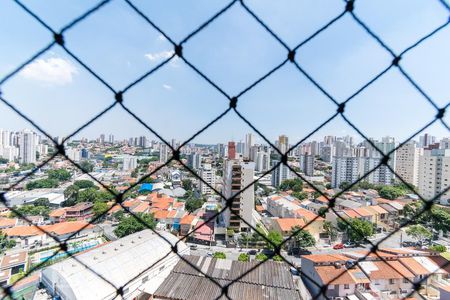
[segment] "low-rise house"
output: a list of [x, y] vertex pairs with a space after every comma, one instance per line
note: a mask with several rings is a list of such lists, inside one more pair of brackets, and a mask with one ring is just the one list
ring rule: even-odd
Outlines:
[[[353, 263], [349, 264], [350, 259], [344, 255], [336, 254], [316, 254], [314, 255], [306, 255], [302, 256], [301, 265], [302, 273], [305, 284], [309, 290], [313, 299], [331, 299], [339, 297], [343, 298], [349, 295], [354, 295], [357, 289], [366, 289], [370, 281], [366, 275], [358, 266]], [[321, 287], [328, 287], [322, 294]]]
[[385, 209], [378, 205], [371, 205], [373, 206], [369, 206], [365, 207], [365, 209], [371, 211], [373, 214], [374, 223], [378, 225], [387, 221], [389, 212], [385, 210]]
[[16, 227], [3, 230], [3, 231], [9, 238], [14, 240], [23, 247], [39, 244], [40, 245], [58, 243], [52, 238], [55, 237], [61, 241], [67, 240], [69, 238], [76, 238], [94, 233], [95, 229], [94, 225], [90, 224], [85, 221], [74, 221], [72, 222], [63, 222], [50, 225], [37, 226], [33, 225], [27, 226], [16, 226]]
[[1, 259], [0, 265], [0, 269], [1, 271], [5, 271], [10, 270], [9, 274], [12, 275], [22, 272], [27, 272], [30, 264], [29, 256], [27, 251], [20, 251], [22, 252], [13, 253], [4, 255]]
[[65, 219], [85, 220], [90, 219], [93, 215], [93, 210], [92, 212], [93, 204], [94, 203], [86, 202], [82, 202], [84, 203], [79, 203], [74, 206], [67, 208], [65, 214]]
[[0, 218], [0, 229], [12, 228], [18, 224], [18, 219], [16, 218]]
[[49, 213], [49, 220], [53, 223], [58, 223], [64, 221], [66, 210], [66, 208], [59, 208], [54, 210]]
[[372, 223], [376, 223], [375, 221], [374, 213], [365, 207], [358, 207], [360, 208], [355, 208], [354, 211], [360, 215], [360, 219], [371, 222]]
[[184, 236], [185, 235], [192, 231], [195, 227], [197, 223], [198, 219], [195, 215], [189, 214], [187, 214], [181, 218], [180, 223], [180, 227], [179, 234]]

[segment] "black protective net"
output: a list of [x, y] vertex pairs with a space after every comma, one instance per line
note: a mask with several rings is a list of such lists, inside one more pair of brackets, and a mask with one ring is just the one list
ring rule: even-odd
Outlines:
[[[173, 246], [168, 240], [157, 231], [147, 225], [145, 221], [123, 204], [126, 193], [169, 164], [176, 162], [225, 200], [226, 205], [202, 224], [182, 237], [179, 241], [184, 241], [231, 206], [233, 199], [246, 190], [253, 187], [257, 180], [248, 185], [238, 193], [227, 199], [220, 192], [206, 182], [193, 170], [180, 159], [180, 149], [227, 115], [234, 114], [256, 132], [281, 157], [280, 161], [261, 176], [269, 174], [281, 164], [285, 165], [319, 194], [328, 200], [327, 211], [335, 211], [336, 199], [382, 166], [386, 167], [423, 202], [422, 209], [416, 213], [417, 217], [430, 210], [435, 200], [448, 191], [448, 188], [431, 199], [426, 199], [416, 192], [414, 188], [393, 170], [389, 163], [391, 154], [411, 140], [418, 134], [438, 121], [448, 130], [444, 117], [448, 104], [442, 107], [423, 90], [414, 79], [402, 66], [402, 59], [412, 50], [448, 26], [450, 19], [399, 53], [394, 52], [357, 14], [357, 1], [343, 1], [341, 13], [336, 16], [294, 47], [290, 47], [244, 1], [233, 0], [183, 39], [177, 42], [142, 12], [138, 5], [128, 0], [123, 0], [136, 14], [136, 18], [141, 18], [148, 25], [165, 37], [173, 45], [173, 53], [156, 66], [120, 90], [116, 89], [66, 46], [66, 33], [108, 5], [112, 1], [106, 0], [99, 3], [75, 19], [59, 30], [55, 30], [44, 20], [21, 2], [14, 1], [19, 7], [33, 18], [38, 26], [43, 26], [52, 36], [51, 42], [0, 80], [0, 87], [13, 78], [29, 64], [54, 47], [59, 47], [76, 61], [111, 93], [112, 103], [93, 118], [74, 131], [59, 143], [54, 143], [57, 152], [33, 170], [44, 166], [57, 157], [64, 158], [116, 197], [115, 204], [120, 205], [125, 212], [132, 215], [141, 223], [170, 244], [172, 251], [198, 272], [202, 274], [223, 291], [219, 297], [229, 297], [228, 291], [235, 282], [252, 272], [268, 260], [262, 261], [224, 285], [201, 270], [184, 257], [177, 254], [177, 245]], [[115, 107], [122, 109], [155, 136], [170, 149], [171, 156], [165, 163], [130, 186], [128, 190], [119, 193], [113, 190], [85, 171], [81, 166], [66, 155], [64, 146], [67, 140], [75, 136], [94, 122], [110, 112]], [[183, 55], [184, 49], [189, 47], [190, 40], [200, 32], [213, 23], [232, 7], [237, 7], [250, 16], [268, 33], [267, 37], [275, 40], [285, 49], [286, 57], [263, 76], [235, 95], [230, 95]], [[127, 93], [146, 79], [158, 75], [158, 70], [175, 59], [177, 59], [190, 68], [229, 102], [229, 107], [217, 116], [213, 116], [208, 124], [185, 141], [177, 148], [163, 138], [152, 126], [141, 119], [126, 105]], [[284, 154], [253, 124], [239, 110], [239, 100], [255, 87], [264, 84], [265, 80], [288, 64], [293, 64], [298, 71], [336, 107], [336, 112], [288, 150]], [[392, 57], [392, 61], [383, 70], [346, 99], [338, 99], [330, 93], [309, 74], [295, 58], [299, 49], [324, 32], [344, 16], [348, 16]], [[436, 112], [435, 117], [389, 152], [385, 153], [374, 144], [346, 115], [346, 107], [358, 95], [381, 78], [391, 69], [396, 69]], [[289, 164], [287, 153], [294, 149], [336, 118], [340, 118], [352, 128], [379, 153], [382, 158], [379, 164], [363, 176], [332, 197], [328, 196]], [[20, 118], [25, 120], [51, 141], [53, 141], [52, 135], [45, 131], [32, 119], [8, 101], [8, 95], [0, 94], [0, 101]], [[375, 254], [381, 261], [386, 261], [384, 257], [379, 255], [378, 246], [402, 228], [413, 223], [415, 218], [411, 219], [376, 243], [366, 240], [371, 246], [370, 251], [358, 261], [364, 261], [368, 255]], [[280, 244], [275, 244], [264, 235], [260, 235], [262, 239], [273, 246], [274, 252], [268, 259], [276, 255], [282, 258], [284, 262], [295, 268], [293, 264], [282, 255], [281, 250], [295, 235], [295, 233]], [[58, 251], [66, 251], [67, 255], [81, 263], [77, 258], [69, 252], [67, 242], [61, 240], [49, 231], [45, 233], [60, 244]], [[0, 194], [1, 201], [6, 205], [6, 193], [34, 174], [34, 170]], [[418, 282], [413, 282], [407, 278], [417, 292], [430, 275], [424, 277]], [[123, 295], [125, 286], [115, 286], [106, 278], [102, 277], [103, 280], [113, 286], [119, 296]], [[326, 297], [327, 286], [321, 286], [315, 282], [322, 292], [311, 296], [315, 299], [322, 296]], [[12, 290], [19, 281], [11, 286], [3, 288], [5, 297], [13, 297]], [[261, 232], [233, 211], [229, 211], [257, 233]], [[11, 207], [10, 209], [20, 218], [30, 224], [31, 220]], [[450, 14], [450, 7], [444, 0], [436, 1], [441, 4], [443, 10]], [[25, 278], [42, 266], [38, 264], [27, 271]], [[105, 211], [103, 215], [96, 216], [91, 222], [95, 222], [109, 212]], [[303, 230], [316, 221], [313, 219], [299, 230]], [[337, 215], [350, 227], [348, 220]], [[150, 268], [160, 262], [156, 261]], [[54, 257], [60, 252], [55, 251]]]

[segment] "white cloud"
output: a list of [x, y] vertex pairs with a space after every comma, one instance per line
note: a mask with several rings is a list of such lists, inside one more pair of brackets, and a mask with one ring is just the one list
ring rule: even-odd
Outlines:
[[172, 56], [174, 52], [172, 51], [160, 51], [162, 52], [152, 53], [145, 54], [145, 58], [146, 56], [150, 61], [154, 61], [163, 60], [168, 58]]
[[53, 84], [62, 85], [67, 84], [72, 82], [74, 75], [78, 73], [77, 68], [69, 61], [62, 58], [56, 58], [52, 57], [47, 59], [38, 59], [34, 61], [28, 65], [20, 72], [21, 76], [25, 78], [48, 83]]
[[172, 86], [171, 86], [167, 84], [163, 84], [163, 88], [167, 90], [172, 90], [173, 89]]
[[167, 40], [165, 39], [167, 38], [163, 35], [161, 34], [158, 36], [158, 40], [163, 41]]

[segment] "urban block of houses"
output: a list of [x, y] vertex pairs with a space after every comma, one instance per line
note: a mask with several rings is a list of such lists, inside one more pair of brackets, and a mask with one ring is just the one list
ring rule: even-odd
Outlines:
[[[302, 256], [301, 265], [303, 279], [312, 296], [318, 299], [324, 299], [328, 298], [335, 299], [340, 297], [344, 298], [351, 295], [355, 295], [360, 299], [401, 299], [415, 292], [413, 284], [419, 284], [423, 287], [418, 292], [426, 298], [439, 299], [439, 292], [450, 286], [448, 261], [435, 252], [405, 248], [395, 249], [380, 249], [375, 253], [370, 253], [366, 250], [351, 251], [338, 254], [318, 254]], [[328, 287], [323, 295], [320, 288], [325, 285]]]
[[27, 247], [33, 245], [57, 244], [53, 237], [54, 237], [61, 241], [67, 240], [69, 238], [77, 238], [93, 234], [96, 235], [95, 226], [85, 221], [73, 221], [69, 222], [63, 222], [50, 225], [34, 226], [36, 225], [22, 226], [18, 226], [11, 228], [1, 230], [10, 239], [14, 239], [17, 243], [23, 247]]

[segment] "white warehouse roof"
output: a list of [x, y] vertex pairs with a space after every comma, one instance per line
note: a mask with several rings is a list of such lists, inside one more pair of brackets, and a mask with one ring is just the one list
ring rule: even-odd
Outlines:
[[[130, 235], [118, 240], [76, 256], [77, 259], [88, 267], [84, 266], [74, 259], [70, 258], [44, 269], [42, 273], [42, 282], [53, 295], [56, 287], [57, 293], [63, 299], [112, 299], [116, 297], [116, 288], [122, 287], [127, 284], [124, 289], [124, 298], [135, 298], [143, 290], [148, 289], [147, 285], [152, 285], [155, 290], [168, 274], [180, 258], [173, 252], [163, 259], [171, 250], [171, 245], [150, 230], [145, 230]], [[173, 245], [179, 241], [176, 237], [166, 232], [159, 233]], [[189, 249], [183, 242], [179, 242], [178, 251], [179, 255], [189, 254]], [[115, 288], [95, 274], [100, 275], [113, 284]], [[150, 272], [145, 271], [152, 266]], [[126, 283], [133, 279], [131, 283]], [[163, 260], [157, 263], [159, 259]], [[145, 274], [146, 280], [143, 280]]]

